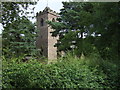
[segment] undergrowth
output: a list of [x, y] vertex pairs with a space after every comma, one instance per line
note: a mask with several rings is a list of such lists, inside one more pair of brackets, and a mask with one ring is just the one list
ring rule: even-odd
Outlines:
[[[80, 59], [70, 54], [68, 54], [63, 58], [59, 58], [57, 62], [52, 64], [43, 64], [41, 63], [37, 60], [30, 60], [27, 62], [20, 62], [18, 63], [16, 58], [12, 58], [12, 61], [10, 58], [9, 63], [4, 57], [3, 62], [3, 71], [2, 87], [5, 88], [119, 88], [119, 82], [117, 81], [119, 77], [117, 72], [118, 68], [118, 66], [114, 64], [108, 62], [101, 59], [101, 61], [94, 58], [90, 58]], [[19, 59], [20, 61], [20, 58]]]

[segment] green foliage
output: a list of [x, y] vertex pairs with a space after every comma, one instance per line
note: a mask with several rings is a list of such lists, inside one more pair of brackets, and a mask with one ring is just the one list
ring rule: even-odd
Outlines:
[[[2, 24], [4, 28], [9, 28], [9, 26], [13, 21], [17, 20], [22, 16], [27, 16], [27, 14], [32, 13], [33, 13], [34, 9], [34, 6], [31, 11], [29, 8], [29, 6], [30, 4], [31, 6], [36, 4], [36, 2], [2, 2], [2, 12], [3, 10], [2, 17]], [[29, 12], [28, 10], [29, 9]]]
[[[22, 53], [25, 54], [33, 55], [34, 51], [35, 50], [33, 45], [36, 35], [36, 31], [33, 24], [25, 17], [19, 17], [15, 18], [19, 10], [14, 13], [8, 18], [11, 18], [10, 23], [4, 24], [3, 39], [3, 49], [4, 55], [12, 58], [3, 57], [3, 88], [60, 88], [113, 88], [118, 89], [120, 88], [119, 84], [120, 72], [119, 63], [120, 65], [119, 58], [119, 50], [118, 46], [119, 42], [118, 38], [119, 34], [119, 20], [118, 15], [119, 15], [118, 11], [120, 10], [118, 7], [120, 3], [78, 3], [74, 2], [74, 3], [63, 2], [63, 9], [61, 9], [60, 18], [58, 18], [58, 22], [47, 22], [56, 30], [53, 32], [53, 36], [59, 35], [60, 39], [56, 45], [60, 51], [66, 51], [66, 52], [70, 50], [73, 53], [67, 53], [63, 58], [59, 58], [57, 63], [51, 64], [42, 64], [36, 60], [31, 60], [23, 63], [22, 60], [24, 56], [21, 57]], [[85, 59], [78, 58], [82, 53], [86, 56]], [[87, 33], [86, 38], [83, 38], [83, 33]], [[17, 58], [13, 57], [15, 54], [20, 57]], [[70, 48], [73, 44], [76, 48]], [[14, 2], [9, 5], [15, 4]], [[5, 21], [8, 21], [5, 17]], [[19, 9], [17, 5], [16, 8]], [[9, 15], [9, 10], [7, 15]], [[91, 34], [94, 33], [94, 36]]]
[[[120, 24], [119, 26], [120, 19], [119, 21], [120, 11], [120, 2], [112, 3], [105, 3], [107, 2], [101, 3], [90, 3], [80, 2], [82, 3], [74, 2], [63, 2], [63, 10], [62, 8], [60, 14], [59, 12], [60, 17], [57, 20], [60, 22], [52, 22], [50, 21], [48, 22], [52, 27], [56, 31], [52, 32], [53, 36], [55, 36], [59, 35], [60, 37], [60, 39], [56, 45], [57, 46], [59, 51], [73, 50], [69, 47], [73, 46], [71, 42], [73, 41], [77, 42], [73, 45], [75, 45], [75, 51], [76, 55], [80, 56], [82, 53], [86, 56], [89, 56], [93, 51], [94, 53], [94, 49], [98, 49], [98, 51], [100, 55], [103, 59], [114, 59], [116, 63], [117, 62], [118, 62], [120, 56], [118, 52], [120, 51], [118, 46], [120, 42], [118, 39], [120, 32], [119, 28]], [[83, 34], [86, 34], [85, 39], [84, 38]]]
[[[63, 44], [58, 47], [58, 51], [64, 51], [65, 52], [71, 49], [73, 49], [69, 46], [74, 45], [72, 42], [72, 41], [76, 41], [76, 34], [78, 33], [71, 31], [69, 31], [68, 34], [65, 34], [64, 38], [63, 38], [58, 41], [62, 43]], [[59, 44], [56, 44], [57, 47]]]
[[34, 37], [38, 36], [36, 35], [37, 31], [34, 24], [27, 19], [26, 17], [23, 17], [19, 20], [17, 20], [12, 23], [11, 24], [9, 27], [10, 28], [6, 30], [8, 31], [4, 30], [3, 31], [3, 54], [7, 56], [17, 55], [16, 56], [23, 54], [34, 55], [37, 53], [34, 52], [36, 47], [35, 46], [35, 42], [33, 42], [37, 39]]
[[104, 59], [113, 59], [118, 61], [119, 60], [119, 56], [120, 56], [118, 52], [119, 52], [118, 44], [120, 43], [120, 40], [118, 40], [119, 34], [120, 36], [119, 27], [120, 29], [119, 25], [120, 27], [119, 23], [120, 9], [119, 10], [120, 6], [120, 2], [115, 2], [117, 3], [97, 3], [93, 4], [95, 12], [93, 14], [93, 18], [94, 16], [93, 21], [94, 27], [91, 29], [95, 29], [93, 30], [97, 33], [95, 34], [99, 34], [102, 35], [98, 38], [97, 36], [95, 40], [96, 41], [95, 44], [99, 51], [99, 52]]
[[33, 13], [34, 8], [30, 10], [27, 9], [29, 9], [29, 5], [34, 5], [37, 3], [33, 2], [3, 2], [2, 5], [2, 11], [3, 9], [2, 17], [2, 21], [3, 29], [2, 38], [3, 44], [2, 42], [3, 49], [2, 47], [3, 53], [3, 55], [9, 58], [11, 58], [13, 56], [18, 56], [23, 54], [24, 56], [24, 54], [31, 55], [36, 55], [37, 51], [35, 49], [37, 48], [35, 47], [36, 33], [37, 31], [35, 27], [35, 24], [34, 24], [29, 20], [27, 15], [30, 13]]
[[[102, 68], [98, 64], [94, 66], [90, 66], [89, 62], [89, 58], [88, 60], [82, 60], [76, 57], [74, 57], [74, 54], [72, 54], [68, 53], [65, 58], [59, 58], [57, 63], [53, 64], [49, 64], [45, 65], [46, 64], [41, 64], [40, 62], [35, 60], [31, 60], [25, 63], [21, 62], [18, 63], [14, 62], [9, 62], [9, 63], [4, 60], [3, 61], [3, 88], [118, 88], [117, 87], [118, 83], [114, 80], [117, 80], [117, 77], [115, 76], [116, 72], [112, 72], [112, 75], [107, 72], [103, 72], [108, 69], [104, 68], [102, 71]], [[111, 63], [111, 65], [109, 65], [109, 68], [114, 68], [114, 71], [116, 66]], [[111, 87], [111, 85], [114, 85], [114, 86]], [[90, 61], [92, 59], [91, 57]], [[15, 59], [14, 57], [13, 59]], [[10, 59], [9, 61], [11, 61]], [[106, 65], [108, 65], [107, 63]], [[105, 66], [104, 64], [103, 66]], [[111, 70], [113, 69], [109, 69]]]
[[[60, 38], [57, 44], [55, 45], [58, 47], [58, 51], [61, 51], [72, 50], [71, 47], [73, 45], [72, 41], [76, 42], [74, 44], [74, 45], [78, 53], [75, 54], [81, 55], [81, 53], [85, 50], [83, 46], [84, 46], [83, 40], [82, 40], [84, 36], [83, 35], [83, 34], [91, 32], [89, 31], [90, 25], [91, 20], [92, 22], [92, 13], [91, 15], [92, 11], [92, 7], [93, 9], [91, 2], [90, 4], [86, 3], [70, 2], [63, 2], [63, 7], [64, 7], [59, 14], [60, 16], [57, 20], [60, 22], [53, 22], [49, 21], [48, 23], [52, 26], [52, 28], [56, 30], [53, 33], [52, 31], [53, 36], [55, 36], [59, 35]], [[91, 34], [86, 34], [89, 35]]]
[[110, 62], [112, 61], [105, 60], [102, 60], [101, 63], [100, 68], [101, 66], [101, 68], [107, 76], [108, 84], [111, 88], [117, 88], [115, 87], [120, 88], [120, 84], [119, 86], [120, 83], [120, 79], [119, 81], [120, 75], [120, 69], [119, 65], [120, 63], [116, 64], [117, 63], [112, 63], [115, 61]]

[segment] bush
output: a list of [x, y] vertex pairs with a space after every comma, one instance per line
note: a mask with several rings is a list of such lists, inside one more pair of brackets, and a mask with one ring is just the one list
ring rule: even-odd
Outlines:
[[117, 64], [113, 63], [114, 61], [113, 62], [109, 62], [109, 60], [105, 60], [101, 61], [101, 63], [100, 68], [101, 66], [101, 68], [107, 76], [108, 85], [112, 88], [120, 88], [120, 79], [119, 81], [120, 75], [120, 70], [119, 63]]
[[25, 63], [20, 62], [22, 63], [11, 62], [7, 63], [8, 62], [3, 62], [3, 88], [109, 88], [109, 86], [107, 86], [107, 82], [106, 81], [107, 77], [106, 74], [103, 73], [103, 71], [98, 69], [99, 67], [100, 66], [95, 67], [91, 67], [87, 65], [84, 61], [79, 59], [80, 58], [75, 58], [72, 56], [68, 54], [63, 60], [63, 58], [59, 59], [57, 63], [53, 64], [40, 64], [40, 62], [33, 60], [30, 61]]

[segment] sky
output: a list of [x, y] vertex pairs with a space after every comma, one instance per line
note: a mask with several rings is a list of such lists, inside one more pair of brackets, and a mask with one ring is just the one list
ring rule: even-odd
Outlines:
[[60, 12], [60, 8], [61, 9], [63, 5], [62, 6], [62, 1], [67, 1], [65, 0], [40, 0], [37, 4], [35, 8], [35, 13], [39, 11], [41, 11], [47, 6], [51, 8], [53, 10], [57, 12]]
[[[63, 6], [62, 1], [68, 1], [70, 0], [39, 0], [35, 6], [34, 14], [36, 15], [37, 12], [42, 11], [44, 10], [46, 6], [50, 7], [50, 10], [51, 8], [54, 12], [55, 11], [59, 13], [61, 8], [63, 8]], [[2, 32], [2, 28], [3, 30], [1, 23], [0, 25], [0, 35]], [[31, 20], [34, 22], [36, 20]]]
[[[63, 6], [62, 1], [66, 1], [68, 0], [38, 0], [40, 1], [36, 4], [38, 5], [35, 5], [34, 15], [35, 13], [35, 16], [37, 12], [42, 11], [46, 8], [44, 7], [48, 7], [47, 6], [54, 11], [57, 11], [55, 12], [59, 13], [61, 8], [63, 8]], [[36, 20], [31, 20], [34, 22]]]

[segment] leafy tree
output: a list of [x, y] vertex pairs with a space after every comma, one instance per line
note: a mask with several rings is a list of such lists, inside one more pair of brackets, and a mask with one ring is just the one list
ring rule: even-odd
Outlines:
[[[11, 23], [16, 20], [18, 19], [18, 21], [21, 16], [26, 16], [27, 18], [27, 14], [32, 13], [33, 13], [34, 7], [33, 7], [31, 11], [29, 8], [29, 5], [34, 5], [37, 3], [35, 2], [2, 2], [2, 17], [1, 15], [2, 20], [2, 24], [4, 28], [5, 30], [5, 28], [9, 28], [10, 23]], [[27, 10], [29, 9], [29, 11]]]
[[97, 47], [100, 54], [103, 58], [107, 58], [117, 60], [118, 62], [118, 57], [120, 56], [119, 53], [120, 49], [118, 45], [119, 45], [120, 41], [118, 38], [120, 34], [120, 29], [119, 31], [120, 25], [120, 21], [119, 19], [120, 15], [119, 11], [120, 13], [120, 2], [115, 2], [117, 3], [95, 3], [94, 6], [94, 11], [95, 11], [93, 15], [94, 18], [93, 19], [94, 27], [93, 28], [95, 33], [101, 35], [98, 37], [96, 37], [96, 43], [95, 41], [96, 47]]
[[60, 22], [49, 22], [51, 21], [47, 22], [52, 26], [52, 28], [56, 30], [53, 33], [52, 31], [53, 36], [55, 36], [59, 35], [60, 37], [60, 39], [56, 45], [58, 47], [59, 51], [64, 51], [72, 49], [70, 48], [73, 44], [76, 47], [78, 56], [80, 56], [82, 52], [83, 53], [84, 53], [83, 48], [84, 44], [83, 46], [83, 42], [84, 34], [88, 33], [86, 34], [90, 36], [91, 36], [92, 32], [91, 34], [89, 30], [91, 24], [90, 23], [92, 20], [92, 14], [93, 10], [92, 9], [93, 7], [91, 3], [86, 3], [70, 2], [63, 2], [63, 7], [65, 8], [61, 9], [60, 15], [60, 19], [59, 17], [58, 20]]
[[[99, 53], [100, 54], [102, 58], [110, 58], [114, 59], [113, 58], [118, 60], [119, 56], [119, 54], [118, 54], [120, 50], [119, 50], [118, 46], [120, 42], [118, 39], [119, 33], [120, 35], [119, 28], [119, 17], [120, 15], [119, 10], [120, 2], [116, 3], [87, 3], [69, 2], [63, 2], [63, 9], [61, 9], [60, 16], [58, 19], [59, 22], [49, 22], [49, 23], [55, 31], [51, 33], [53, 34], [53, 36], [59, 35], [60, 37], [60, 39], [56, 45], [58, 48], [58, 49], [63, 51], [70, 50], [70, 46], [74, 45], [73, 44], [72, 41], [76, 41], [75, 42], [74, 44], [76, 48], [75, 50], [78, 55], [82, 53], [82, 51], [85, 55], [90, 53], [96, 49], [94, 48], [98, 49]], [[84, 34], [86, 35], [84, 39]]]
[[34, 24], [29, 20], [27, 15], [30, 13], [33, 13], [33, 11], [28, 12], [29, 5], [33, 5], [37, 3], [33, 2], [23, 2], [25, 3], [21, 2], [5, 2], [3, 3], [2, 4], [2, 11], [3, 9], [2, 18], [2, 24], [4, 29], [3, 30], [3, 45], [2, 43], [3, 47], [3, 55], [10, 57], [10, 56], [14, 55], [18, 56], [24, 54], [30, 54], [28, 55], [34, 54], [31, 52], [34, 52], [35, 48], [34, 42], [35, 44], [36, 31], [35, 24]]
[[[9, 47], [9, 55], [10, 53], [11, 55], [14, 54], [18, 55], [23, 54], [31, 54], [31, 51], [32, 53], [34, 48], [35, 50], [35, 45], [34, 45], [36, 37], [36, 30], [34, 26], [35, 25], [31, 23], [33, 22], [31, 22], [25, 17], [21, 17], [23, 18], [18, 21], [14, 21], [9, 28], [7, 32], [3, 32], [3, 53], [5, 49], [7, 50]], [[7, 54], [8, 52], [6, 53], [3, 54]]]

